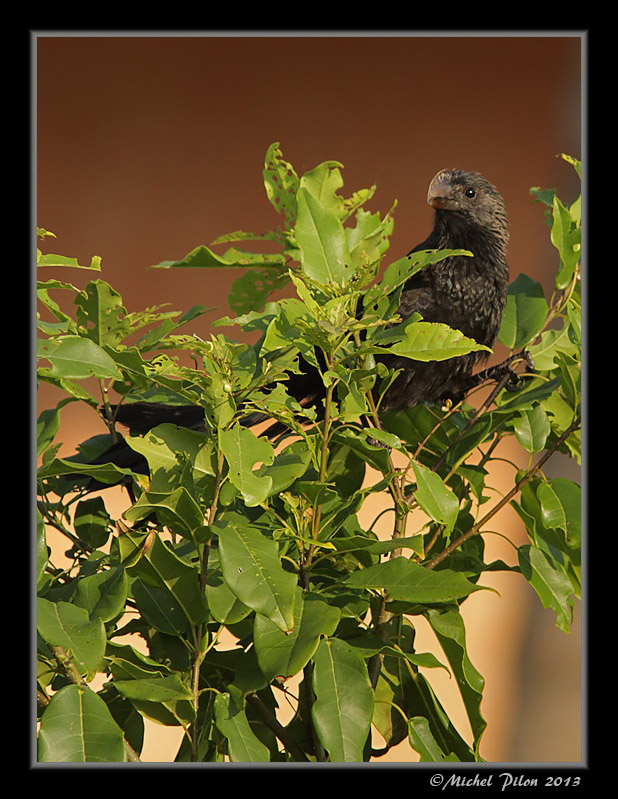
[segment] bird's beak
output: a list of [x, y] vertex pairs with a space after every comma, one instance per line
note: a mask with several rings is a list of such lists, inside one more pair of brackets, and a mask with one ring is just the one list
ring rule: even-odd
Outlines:
[[430, 184], [427, 197], [428, 204], [435, 209], [450, 210], [455, 210], [457, 206], [453, 193], [452, 185], [449, 180], [447, 175], [444, 171], [438, 173], [433, 179]]

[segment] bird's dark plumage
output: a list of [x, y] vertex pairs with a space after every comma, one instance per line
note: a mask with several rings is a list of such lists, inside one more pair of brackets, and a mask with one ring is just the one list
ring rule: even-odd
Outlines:
[[[507, 215], [503, 199], [494, 186], [480, 174], [455, 169], [440, 171], [430, 183], [427, 200], [435, 210], [434, 227], [428, 238], [410, 252], [428, 249], [466, 249], [473, 253], [475, 257], [461, 256], [450, 257], [417, 273], [407, 283], [402, 294], [399, 313], [404, 320], [414, 312], [420, 313], [425, 321], [445, 323], [481, 344], [491, 347], [497, 336], [505, 303], [508, 274], [506, 251], [509, 236]], [[473, 369], [487, 354], [481, 351], [442, 361], [420, 362], [401, 357], [389, 359], [387, 364], [403, 370], [384, 398], [382, 409], [402, 409], [419, 403], [451, 399], [456, 402], [464, 395]]]
[[[444, 323], [482, 344], [491, 347], [497, 336], [505, 303], [508, 274], [506, 251], [508, 240], [508, 222], [503, 200], [496, 188], [479, 173], [455, 169], [440, 171], [430, 183], [427, 201], [435, 210], [434, 226], [429, 236], [410, 252], [431, 249], [467, 249], [474, 255], [449, 257], [414, 274], [404, 286], [398, 313], [404, 320], [417, 311], [425, 321]], [[401, 410], [420, 403], [462, 399], [470, 386], [473, 368], [486, 356], [486, 352], [476, 352], [443, 361], [421, 362], [398, 356], [389, 356], [385, 365], [402, 370], [383, 397], [382, 410]], [[129, 427], [132, 433], [143, 433], [161, 423], [168, 422], [196, 429], [204, 426], [203, 410], [196, 406], [169, 406], [145, 403], [124, 404], [116, 409], [116, 420]], [[314, 367], [305, 364], [304, 374], [291, 375], [286, 390], [299, 401], [316, 403], [318, 412], [324, 389], [322, 381]], [[121, 442], [96, 460], [126, 465]], [[145, 471], [145, 460], [135, 471]], [[143, 459], [131, 450], [135, 461]]]

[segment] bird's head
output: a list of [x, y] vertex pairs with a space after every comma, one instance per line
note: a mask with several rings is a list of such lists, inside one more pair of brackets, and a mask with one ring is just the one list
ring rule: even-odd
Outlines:
[[453, 169], [445, 169], [437, 173], [430, 183], [426, 202], [436, 210], [437, 216], [446, 211], [452, 213], [459, 223], [490, 231], [505, 241], [508, 239], [508, 221], [503, 199], [495, 187], [479, 173]]

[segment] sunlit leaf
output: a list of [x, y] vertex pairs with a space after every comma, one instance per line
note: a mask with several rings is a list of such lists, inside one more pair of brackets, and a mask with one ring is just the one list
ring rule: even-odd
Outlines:
[[298, 214], [295, 230], [297, 242], [301, 251], [301, 263], [304, 273], [312, 279], [320, 283], [340, 283], [351, 276], [350, 257], [342, 224], [336, 215], [326, 208], [306, 189], [300, 188], [297, 194], [298, 204]]
[[297, 587], [294, 614], [294, 625], [292, 633], [286, 634], [265, 616], [256, 613], [254, 628], [254, 642], [260, 668], [269, 681], [278, 676], [293, 676], [303, 668], [315, 652], [322, 635], [333, 635], [341, 615], [339, 609], [330, 606], [315, 595], [303, 595], [303, 591]]
[[225, 517], [214, 522], [211, 528], [219, 537], [219, 553], [222, 572], [225, 581], [234, 594], [246, 605], [270, 619], [278, 628], [285, 632], [291, 631], [294, 625], [294, 609], [296, 578], [294, 574], [284, 571], [279, 558], [277, 546], [274, 541], [266, 537], [243, 517], [236, 513], [227, 513]]
[[404, 557], [397, 557], [382, 563], [355, 571], [345, 579], [345, 584], [350, 587], [373, 589], [386, 589], [391, 599], [422, 603], [448, 602], [463, 597], [483, 588], [472, 583], [462, 574], [448, 569], [430, 570], [411, 561]]
[[522, 573], [534, 589], [543, 603], [544, 607], [552, 609], [556, 614], [556, 626], [565, 632], [569, 632], [572, 619], [572, 600], [573, 588], [572, 584], [560, 563], [551, 559], [546, 553], [536, 547], [529, 545], [524, 545], [518, 548], [519, 565]]
[[548, 307], [541, 284], [522, 273], [508, 286], [506, 305], [503, 312], [501, 325], [497, 340], [511, 350], [526, 346], [541, 329], [547, 317]]
[[229, 466], [229, 477], [232, 482], [241, 493], [247, 505], [252, 506], [258, 505], [268, 497], [272, 487], [272, 479], [269, 475], [258, 476], [255, 472], [256, 467], [262, 463], [272, 465], [274, 458], [274, 450], [268, 441], [258, 437], [249, 430], [237, 424], [232, 429], [219, 431], [219, 444]]

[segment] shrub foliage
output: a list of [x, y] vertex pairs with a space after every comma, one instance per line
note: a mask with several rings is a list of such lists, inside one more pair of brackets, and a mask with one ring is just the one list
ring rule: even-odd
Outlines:
[[[375, 357], [392, 352], [412, 359], [439, 360], [470, 352], [480, 346], [447, 326], [397, 318], [402, 285], [413, 273], [447, 256], [449, 251], [425, 251], [382, 265], [393, 227], [393, 208], [384, 215], [364, 210], [376, 187], [342, 195], [341, 163], [327, 161], [299, 177], [275, 143], [267, 151], [263, 174], [267, 196], [281, 223], [265, 235], [235, 231], [156, 268], [244, 268], [228, 296], [233, 315], [218, 320], [209, 341], [180, 330], [209, 309], [198, 305], [181, 314], [158, 307], [128, 312], [118, 291], [98, 277], [81, 290], [52, 277], [39, 281], [39, 379], [60, 388], [66, 397], [38, 418], [37, 586], [39, 761], [139, 761], [145, 718], [185, 730], [175, 761], [289, 762], [374, 760], [406, 737], [422, 761], [478, 761], [485, 722], [481, 710], [484, 680], [469, 659], [460, 607], [471, 593], [482, 590], [482, 572], [504, 570], [521, 574], [564, 632], [569, 630], [574, 598], [580, 596], [580, 487], [569, 479], [545, 477], [542, 467], [555, 451], [580, 459], [580, 200], [566, 206], [551, 189], [530, 190], [543, 208], [557, 256], [555, 289], [547, 300], [539, 283], [522, 273], [511, 283], [499, 338], [528, 375], [510, 392], [502, 379], [477, 405], [417, 406], [404, 412], [380, 413], [380, 398], [396, 375]], [[112, 402], [153, 400], [204, 407], [205, 433], [165, 424], [126, 441], [149, 462], [149, 478], [113, 465], [88, 465], [116, 439]], [[102, 410], [110, 432], [84, 440], [74, 458], [58, 458], [61, 409], [74, 401]], [[485, 558], [482, 533], [495, 532], [494, 515], [510, 502], [529, 534], [510, 564]], [[296, 401], [286, 390], [286, 376], [298, 370], [299, 355], [320, 370], [325, 392], [323, 419]], [[514, 436], [527, 454], [527, 467], [516, 469], [511, 489], [499, 496], [492, 485], [491, 465], [501, 440]], [[473, 735], [467, 741], [451, 722], [432, 686], [435, 669], [447, 669], [459, 687]], [[106, 509], [105, 492], [89, 492], [84, 475], [108, 484], [129, 477], [130, 506], [118, 520]], [[358, 518], [365, 503], [384, 491], [390, 496], [390, 536], [379, 536]], [[415, 618], [425, 616], [442, 649], [442, 659], [415, 648]], [[67, 537], [69, 567], [57, 567], [45, 537], [50, 527]], [[242, 423], [258, 411], [287, 429], [273, 440]], [[42, 273], [59, 266], [100, 270], [99, 257], [82, 267], [73, 258], [37, 253]], [[239, 343], [227, 335], [236, 328], [253, 335], [254, 343]], [[276, 715], [283, 701], [295, 710], [285, 727]], [[271, 302], [270, 293], [286, 285], [289, 297]], [[243, 249], [258, 241], [260, 253]], [[579, 161], [563, 156], [579, 173]]]

